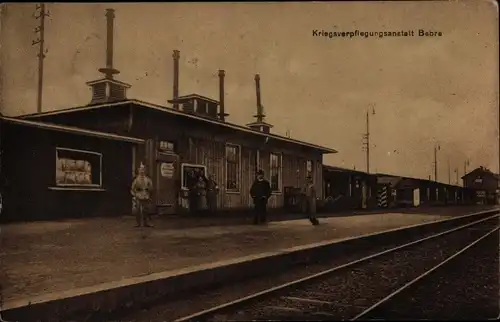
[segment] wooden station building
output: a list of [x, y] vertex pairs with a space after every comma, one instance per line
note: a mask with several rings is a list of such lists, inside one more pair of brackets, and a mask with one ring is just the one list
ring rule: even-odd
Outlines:
[[[323, 197], [323, 154], [338, 152], [335, 150], [271, 133], [272, 125], [265, 121], [260, 95], [260, 75], [255, 76], [257, 103], [256, 121], [243, 126], [226, 122], [227, 115], [224, 103], [224, 70], [219, 70], [219, 101], [196, 94], [179, 96], [179, 51], [173, 50], [173, 99], [169, 101], [173, 107], [168, 107], [128, 98], [126, 94], [130, 85], [114, 78], [119, 71], [113, 68], [112, 41], [114, 10], [108, 9], [106, 15], [108, 22], [108, 37], [106, 59], [106, 68], [98, 69], [105, 77], [88, 83], [93, 94], [89, 105], [22, 116], [8, 122], [19, 122], [18, 134], [35, 143], [38, 134], [26, 135], [20, 132], [29, 131], [27, 123], [39, 128], [57, 127], [67, 129], [63, 136], [52, 134], [39, 136], [43, 142], [36, 146], [38, 155], [44, 155], [44, 160], [39, 162], [43, 170], [26, 173], [26, 185], [36, 180], [38, 184], [24, 193], [25, 198], [44, 198], [43, 194], [37, 195], [42, 190], [61, 195], [52, 202], [55, 208], [63, 200], [83, 200], [79, 203], [72, 203], [73, 211], [90, 200], [79, 196], [86, 196], [97, 202], [106, 199], [108, 204], [121, 204], [116, 208], [130, 214], [131, 197], [129, 193], [130, 184], [140, 163], [144, 163], [155, 187], [154, 199], [159, 213], [181, 213], [187, 209], [186, 179], [189, 170], [201, 171], [208, 175], [213, 175], [219, 186], [218, 209], [225, 210], [247, 209], [252, 206], [249, 190], [258, 169], [262, 169], [272, 186], [273, 194], [269, 202], [270, 208], [281, 208], [285, 205], [284, 191], [302, 187], [306, 182], [307, 176], [312, 176], [319, 196]], [[92, 178], [100, 177], [100, 182], [72, 182], [70, 186], [63, 183], [54, 185], [57, 173], [64, 178], [62, 167], [58, 158], [58, 150], [82, 150], [78, 155], [69, 154], [65, 158], [83, 165], [91, 164], [92, 171], [98, 171], [94, 162], [101, 164], [99, 172], [93, 173]], [[94, 138], [76, 139], [75, 134], [83, 132], [118, 138], [130, 144], [117, 143], [105, 147]], [[27, 143], [17, 146], [12, 140], [10, 149], [13, 158], [30, 155]], [[9, 163], [8, 168], [15, 178], [21, 169]], [[104, 189], [108, 184], [113, 187], [112, 191]], [[129, 206], [127, 210], [122, 207], [122, 202]], [[98, 195], [110, 194], [104, 198]], [[87, 210], [89, 216], [95, 213]]]

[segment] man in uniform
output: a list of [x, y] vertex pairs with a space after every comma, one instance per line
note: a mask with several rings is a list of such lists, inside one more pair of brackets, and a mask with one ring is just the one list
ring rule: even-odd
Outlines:
[[271, 195], [271, 189], [269, 181], [264, 178], [264, 173], [262, 169], [257, 172], [257, 178], [253, 183], [250, 190], [250, 194], [253, 199], [255, 209], [254, 224], [266, 223], [267, 219], [267, 204], [268, 200]]
[[138, 170], [138, 175], [133, 181], [131, 187], [131, 193], [133, 197], [133, 201], [134, 205], [133, 209], [135, 213], [136, 217], [136, 227], [140, 227], [142, 223], [143, 227], [153, 227], [148, 222], [148, 218], [147, 209], [151, 202], [151, 194], [153, 190], [153, 185], [152, 181], [145, 173], [145, 167], [142, 162]]

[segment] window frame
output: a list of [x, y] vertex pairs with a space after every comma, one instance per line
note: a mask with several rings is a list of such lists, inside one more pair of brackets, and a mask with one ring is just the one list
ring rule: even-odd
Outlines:
[[57, 176], [57, 161], [59, 158], [59, 151], [66, 151], [73, 152], [90, 155], [95, 155], [99, 157], [99, 183], [95, 184], [67, 183], [58, 183], [55, 177], [55, 183], [54, 188], [103, 188], [103, 170], [102, 163], [103, 154], [99, 152], [85, 150], [69, 148], [62, 147], [56, 146], [55, 149], [55, 160], [56, 164], [55, 169], [55, 176]]
[[[275, 194], [281, 194], [283, 190], [283, 153], [277, 152], [270, 152], [269, 157], [269, 176], [271, 187], [272, 193]], [[272, 176], [273, 172], [272, 161], [272, 157], [273, 155], [278, 156], [278, 188], [277, 190], [273, 190], [272, 183]]]
[[184, 168], [186, 167], [199, 168], [203, 168], [204, 170], [205, 175], [207, 175], [207, 166], [200, 164], [194, 164], [186, 163], [182, 163], [181, 166], [181, 190], [189, 190], [189, 188], [188, 187], [184, 185]]
[[[241, 153], [242, 153], [241, 149], [241, 145], [232, 143], [226, 143], [224, 146], [224, 186], [226, 193], [230, 193], [239, 194], [241, 191]], [[237, 149], [237, 166], [236, 177], [237, 185], [236, 189], [228, 189], [228, 184], [227, 186], [228, 180], [228, 158], [227, 147], [236, 147]]]

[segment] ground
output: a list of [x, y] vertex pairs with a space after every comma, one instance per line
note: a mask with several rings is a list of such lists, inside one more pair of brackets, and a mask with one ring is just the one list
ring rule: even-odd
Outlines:
[[104, 218], [11, 224], [2, 226], [0, 236], [1, 246], [0, 255], [2, 290], [4, 301], [29, 300], [36, 296], [165, 271], [172, 271], [204, 264], [329, 240], [338, 239], [436, 220], [482, 210], [486, 207], [465, 207], [418, 210], [397, 213], [339, 216], [321, 219], [322, 225], [314, 227], [306, 219], [272, 222], [266, 226], [240, 225], [221, 225], [206, 227], [178, 228], [179, 220], [155, 220], [155, 228], [134, 228], [134, 218], [129, 217], [115, 218]]

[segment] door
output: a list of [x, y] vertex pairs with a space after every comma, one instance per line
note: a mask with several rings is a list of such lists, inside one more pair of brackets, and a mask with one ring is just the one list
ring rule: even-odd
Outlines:
[[420, 204], [420, 189], [416, 188], [418, 189], [413, 189], [413, 206], [418, 207]]
[[166, 153], [159, 153], [156, 165], [156, 202], [157, 212], [160, 214], [172, 214], [176, 213], [177, 207], [178, 186], [179, 168], [178, 155]]

